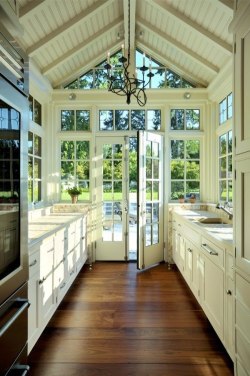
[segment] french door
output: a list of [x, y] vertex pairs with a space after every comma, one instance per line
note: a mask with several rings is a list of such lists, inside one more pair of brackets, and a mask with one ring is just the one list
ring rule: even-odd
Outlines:
[[137, 259], [139, 270], [163, 260], [163, 210], [161, 181], [162, 183], [162, 137], [152, 133], [140, 132], [140, 146], [138, 155], [138, 137], [121, 137], [113, 136], [97, 138], [96, 151], [96, 192], [95, 196], [96, 212], [96, 236], [95, 259], [111, 261], [132, 260]]
[[143, 269], [158, 263], [164, 260], [163, 227], [163, 154], [163, 136], [154, 133], [139, 131], [138, 134], [138, 189], [137, 234], [138, 243], [137, 248], [137, 265], [138, 269]]
[[96, 236], [96, 260], [109, 260], [116, 261], [128, 259], [128, 233], [127, 229], [129, 224], [128, 211], [128, 163], [126, 163], [128, 156], [128, 137], [99, 137], [97, 141], [96, 154]]

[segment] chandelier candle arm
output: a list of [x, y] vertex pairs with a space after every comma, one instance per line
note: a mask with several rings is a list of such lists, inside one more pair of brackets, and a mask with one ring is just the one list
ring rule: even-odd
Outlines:
[[[151, 80], [154, 75], [152, 72], [152, 61], [150, 57], [149, 67], [146, 66], [146, 55], [147, 54], [143, 53], [143, 66], [135, 68], [134, 74], [131, 74], [129, 69], [130, 67], [130, 0], [128, 0], [128, 44], [127, 57], [125, 57], [125, 51], [123, 43], [121, 49], [121, 57], [118, 57], [119, 65], [113, 65], [112, 57], [108, 51], [107, 58], [107, 63], [104, 67], [107, 71], [107, 76], [108, 90], [120, 96], [126, 96], [127, 100], [126, 101], [127, 105], [131, 103], [131, 96], [134, 96], [140, 106], [145, 106], [147, 99], [146, 95], [145, 90], [150, 84]], [[140, 70], [142, 73], [142, 79], [137, 77]], [[148, 74], [145, 73], [149, 70]]]

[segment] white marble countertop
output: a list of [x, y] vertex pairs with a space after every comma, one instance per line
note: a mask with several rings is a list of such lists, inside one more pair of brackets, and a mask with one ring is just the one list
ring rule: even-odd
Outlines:
[[[209, 211], [191, 210], [182, 209], [178, 209], [173, 212], [185, 219], [191, 224], [195, 226], [195, 230], [199, 232], [201, 235], [208, 236], [221, 243], [227, 246], [233, 247], [233, 228], [232, 221], [227, 220], [224, 216], [222, 217], [219, 216], [215, 213]], [[203, 223], [199, 222], [204, 218], [222, 218], [223, 221], [228, 223]]]
[[51, 235], [55, 232], [60, 230], [66, 225], [85, 215], [86, 214], [80, 213], [50, 213], [52, 214], [42, 216], [34, 219], [29, 222], [28, 228], [28, 232], [29, 246]]

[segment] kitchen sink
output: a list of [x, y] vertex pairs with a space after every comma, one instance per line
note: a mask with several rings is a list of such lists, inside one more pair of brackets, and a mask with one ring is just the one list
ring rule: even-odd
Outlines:
[[210, 217], [206, 218], [202, 218], [198, 221], [201, 223], [206, 224], [228, 224], [228, 222], [226, 222], [223, 218], [213, 217]]

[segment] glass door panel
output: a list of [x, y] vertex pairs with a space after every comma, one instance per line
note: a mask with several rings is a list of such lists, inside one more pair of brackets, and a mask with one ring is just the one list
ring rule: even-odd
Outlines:
[[97, 183], [96, 192], [97, 239], [96, 246], [96, 260], [127, 260], [127, 251], [126, 247], [127, 241], [127, 206], [127, 190], [126, 183], [127, 169], [125, 161], [128, 149], [126, 138], [121, 137], [112, 139], [112, 137], [106, 138], [103, 137], [98, 140], [96, 160], [97, 158], [96, 179]]
[[139, 146], [138, 169], [139, 182], [138, 193], [138, 223], [137, 227], [138, 231], [138, 252], [137, 263], [138, 269], [142, 269], [163, 261], [164, 256], [163, 241], [163, 191], [162, 166], [163, 140], [162, 136], [152, 133], [139, 131], [138, 134]]

